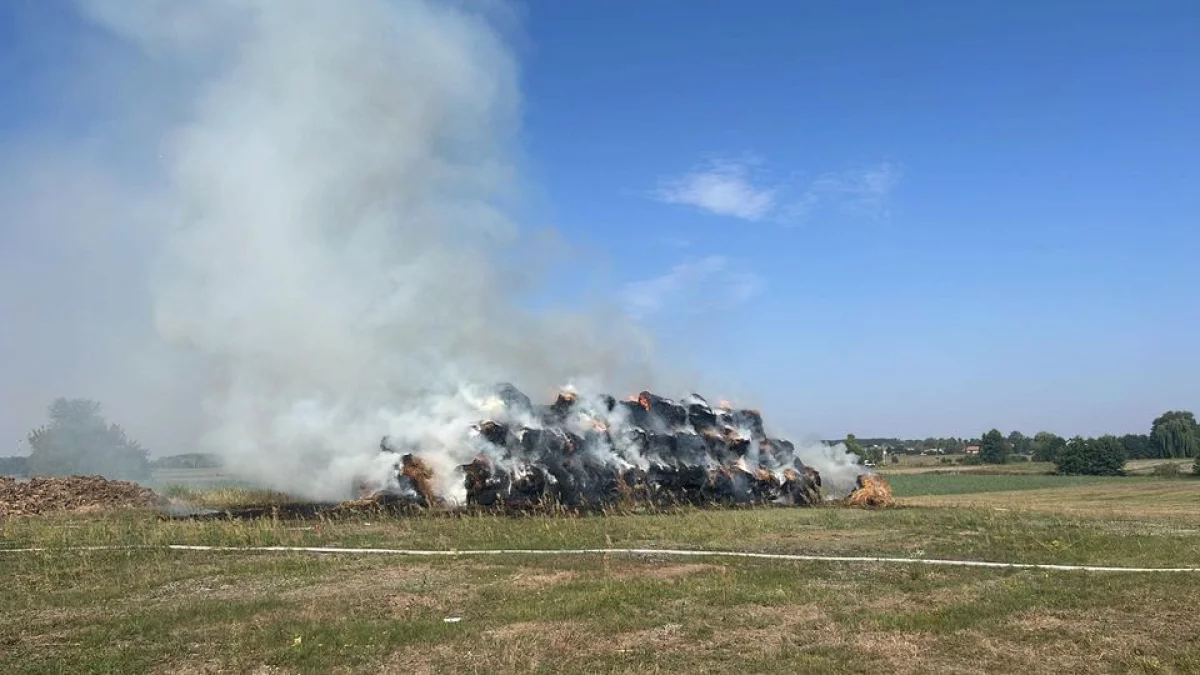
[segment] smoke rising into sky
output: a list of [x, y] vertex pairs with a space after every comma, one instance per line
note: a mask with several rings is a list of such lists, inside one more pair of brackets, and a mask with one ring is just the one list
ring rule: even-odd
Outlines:
[[[634, 326], [600, 308], [586, 311], [532, 310], [539, 250], [513, 219], [522, 201], [517, 146], [521, 108], [517, 62], [488, 15], [496, 6], [385, 0], [191, 3], [94, 0], [79, 7], [99, 30], [84, 67], [67, 86], [105, 118], [88, 135], [31, 141], [6, 163], [12, 173], [2, 204], [24, 227], [16, 250], [4, 253], [3, 307], [14, 319], [1, 336], [6, 353], [23, 355], [4, 394], [6, 432], [22, 433], [31, 417], [55, 395], [91, 396], [159, 454], [195, 450], [221, 453], [239, 474], [314, 497], [342, 497], [352, 476], [380, 468], [379, 439], [385, 433], [430, 447], [451, 447], [477, 415], [478, 385], [510, 380], [539, 400], [563, 384], [622, 393], [654, 386], [687, 387], [650, 371], [651, 341]], [[458, 457], [446, 456], [437, 468], [445, 476]]]

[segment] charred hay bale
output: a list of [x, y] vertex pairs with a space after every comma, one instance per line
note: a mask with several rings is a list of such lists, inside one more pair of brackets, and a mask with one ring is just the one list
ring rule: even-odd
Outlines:
[[627, 503], [638, 502], [649, 502], [652, 496], [652, 485], [650, 484], [647, 471], [634, 467], [621, 471], [617, 487], [622, 501]]
[[492, 420], [488, 420], [477, 425], [477, 429], [481, 437], [494, 445], [503, 448], [511, 441], [509, 426]]
[[749, 482], [749, 476], [744, 472], [731, 467], [720, 467], [711, 471], [705, 493], [709, 501], [724, 504], [744, 503], [750, 501]]
[[638, 404], [649, 413], [650, 423], [657, 432], [671, 432], [687, 424], [687, 412], [686, 408], [667, 398], [659, 396], [647, 391], [641, 391], [638, 396]]
[[636, 401], [623, 400], [617, 402], [615, 410], [619, 415], [623, 417], [626, 425], [643, 430], [649, 430], [651, 423], [650, 417], [648, 409], [644, 408]]
[[751, 443], [750, 439], [743, 438], [739, 437], [734, 434], [726, 435], [725, 441], [728, 451], [728, 456], [735, 458], [744, 458], [749, 452], [751, 447]]
[[676, 462], [689, 465], [708, 466], [711, 462], [710, 448], [705, 439], [700, 435], [692, 433], [681, 432], [673, 435], [674, 458]]
[[662, 464], [675, 464], [677, 461], [676, 438], [670, 434], [648, 432], [645, 437], [645, 455], [652, 461], [656, 461]]
[[731, 411], [729, 415], [730, 425], [739, 430], [744, 429], [749, 431], [753, 439], [760, 439], [765, 437], [764, 425], [760, 411], [749, 409], [739, 409]]
[[657, 503], [670, 505], [679, 504], [701, 505], [706, 501], [706, 489], [709, 483], [708, 471], [704, 467], [696, 466], [675, 466], [658, 464], [651, 466], [648, 472], [648, 481], [653, 486], [652, 491], [653, 500]]
[[507, 472], [494, 466], [486, 457], [480, 456], [469, 464], [460, 467], [464, 473], [464, 486], [466, 490], [467, 504], [471, 506], [493, 507], [504, 504], [510, 485], [510, 480]]
[[532, 464], [527, 464], [517, 469], [512, 475], [507, 500], [507, 506], [516, 509], [527, 509], [540, 507], [553, 500], [555, 496], [547, 474], [542, 468]]
[[716, 413], [706, 404], [696, 403], [692, 403], [687, 406], [686, 411], [688, 423], [696, 433], [702, 434], [708, 431], [714, 431], [718, 429], [718, 421]]
[[509, 383], [499, 383], [493, 389], [493, 395], [502, 402], [506, 409], [515, 415], [531, 415], [533, 411], [533, 405], [531, 399], [513, 385]]
[[804, 471], [790, 468], [784, 470], [784, 479], [781, 488], [781, 497], [785, 503], [798, 506], [809, 506], [819, 504], [821, 500], [819, 488], [819, 475], [815, 471], [805, 467]]
[[761, 502], [773, 502], [779, 499], [781, 492], [782, 483], [773, 471], [763, 468], [759, 468], [755, 473], [754, 478], [751, 484], [751, 490], [756, 501]]

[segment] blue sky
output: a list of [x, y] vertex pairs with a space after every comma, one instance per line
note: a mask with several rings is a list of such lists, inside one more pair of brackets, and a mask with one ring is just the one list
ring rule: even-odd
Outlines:
[[[617, 278], [644, 280], [627, 288], [630, 301], [663, 331], [667, 340], [715, 369], [753, 384], [759, 397], [787, 410], [795, 427], [825, 434], [970, 434], [991, 427], [1088, 433], [1140, 431], [1163, 409], [1200, 405], [1200, 371], [1194, 346], [1200, 327], [1200, 39], [1200, 9], [1188, 2], [904, 3], [690, 2], [579, 2], [530, 2], [525, 77], [528, 153], [557, 225], [575, 235], [604, 242]], [[686, 298], [698, 288], [723, 306], [695, 317]]]
[[[1200, 8], [1186, 1], [1036, 3], [532, 0], [521, 7], [518, 48], [523, 110], [521, 149], [531, 200], [530, 223], [552, 225], [592, 256], [605, 296], [654, 327], [663, 352], [718, 380], [736, 382], [799, 435], [975, 436], [989, 428], [1088, 434], [1146, 431], [1152, 418], [1167, 409], [1200, 409], [1200, 278]], [[0, 80], [9, 94], [0, 105], [0, 144], [12, 151], [35, 139], [103, 128], [108, 111], [66, 106], [56, 84], [100, 39], [55, 3], [9, 3], [0, 14]], [[14, 247], [16, 228], [0, 228], [0, 245]]]

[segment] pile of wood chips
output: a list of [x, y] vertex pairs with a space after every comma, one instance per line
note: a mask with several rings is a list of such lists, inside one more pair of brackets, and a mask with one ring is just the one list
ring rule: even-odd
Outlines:
[[132, 482], [106, 479], [99, 476], [39, 477], [22, 480], [0, 475], [0, 517], [38, 515], [55, 512], [86, 512], [128, 508], [149, 508], [163, 506], [166, 501], [147, 488]]

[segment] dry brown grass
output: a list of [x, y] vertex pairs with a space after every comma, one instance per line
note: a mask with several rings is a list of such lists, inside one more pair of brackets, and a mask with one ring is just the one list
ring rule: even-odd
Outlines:
[[946, 507], [980, 507], [1047, 512], [1065, 515], [1107, 518], [1138, 518], [1143, 519], [1200, 521], [1200, 481], [1190, 480], [1125, 483], [1112, 482], [1093, 486], [1080, 486], [1045, 489], [992, 492], [958, 495], [935, 495], [901, 499], [903, 505]]

